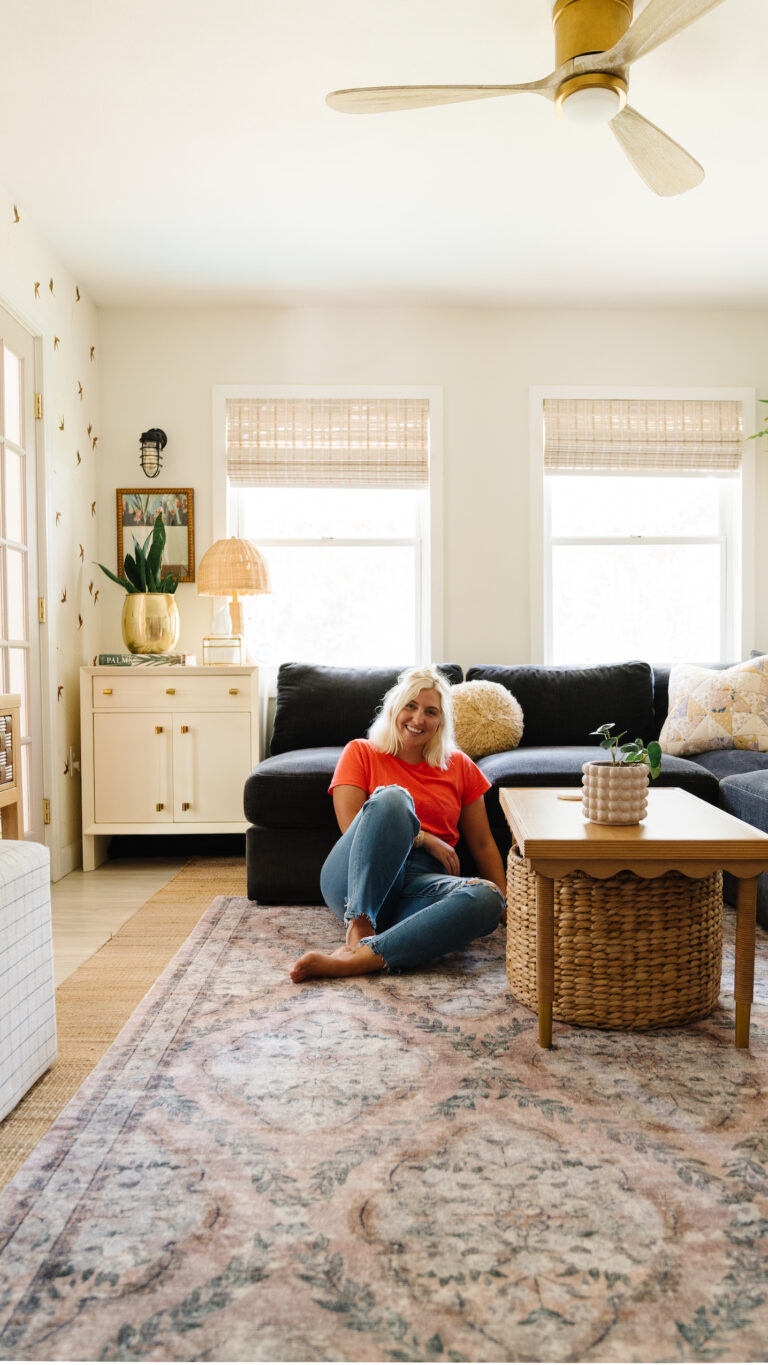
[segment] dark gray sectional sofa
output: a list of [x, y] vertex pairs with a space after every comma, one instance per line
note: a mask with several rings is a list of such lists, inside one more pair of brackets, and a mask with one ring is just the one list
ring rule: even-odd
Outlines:
[[[250, 824], [246, 837], [247, 886], [249, 899], [265, 904], [320, 904], [319, 869], [339, 834], [328, 789], [337, 758], [346, 742], [365, 734], [381, 700], [402, 669], [341, 668], [289, 662], [279, 669], [276, 708], [270, 755], [247, 777], [243, 810]], [[527, 665], [486, 665], [467, 668], [466, 681], [486, 680], [502, 684], [519, 700], [524, 716], [524, 735], [518, 748], [477, 760], [492, 786], [486, 798], [491, 828], [504, 858], [510, 845], [509, 831], [498, 803], [498, 788], [505, 786], [581, 786], [582, 764], [595, 757], [597, 741], [589, 732], [608, 720], [631, 738], [656, 739], [667, 714], [669, 667], [632, 661], [586, 668]], [[687, 759], [665, 755], [657, 786], [679, 786], [768, 832], [768, 754], [741, 750], [718, 750]], [[768, 876], [758, 882], [758, 920], [768, 927]], [[453, 684], [464, 679], [460, 665], [440, 665]], [[463, 869], [473, 871], [468, 854], [459, 846]]]

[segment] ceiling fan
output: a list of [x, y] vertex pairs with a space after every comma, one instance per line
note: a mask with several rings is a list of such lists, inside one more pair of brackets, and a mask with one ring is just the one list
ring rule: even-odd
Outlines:
[[334, 109], [349, 113], [387, 112], [529, 92], [549, 98], [563, 117], [584, 122], [607, 122], [632, 165], [652, 191], [661, 196], [679, 195], [697, 186], [705, 176], [702, 166], [681, 146], [627, 104], [629, 66], [695, 22], [723, 0], [650, 0], [633, 23], [633, 0], [556, 0], [553, 9], [556, 69], [542, 79], [515, 85], [446, 85], [373, 87], [337, 90], [327, 95], [327, 103]]

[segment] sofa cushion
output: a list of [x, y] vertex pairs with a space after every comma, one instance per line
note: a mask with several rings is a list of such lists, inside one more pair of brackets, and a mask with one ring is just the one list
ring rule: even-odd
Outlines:
[[669, 684], [669, 711], [658, 740], [664, 752], [684, 756], [720, 749], [737, 749], [768, 752], [768, 656], [760, 656], [725, 669], [713, 670], [694, 665], [680, 665], [671, 669]]
[[[689, 761], [708, 770], [720, 781], [728, 777], [768, 769], [768, 753], [749, 750], [726, 749], [706, 752], [692, 757]], [[671, 756], [665, 756], [663, 761], [665, 765], [671, 761]]]
[[[383, 697], [406, 666], [386, 668], [349, 668], [290, 662], [281, 665], [278, 672], [275, 718], [270, 751], [273, 756], [294, 750], [343, 745], [353, 739], [364, 736], [372, 722]], [[462, 670], [458, 664], [438, 664], [451, 685], [462, 681]]]
[[765, 833], [768, 833], [768, 772], [761, 770], [750, 773], [733, 775], [722, 780], [721, 787], [721, 798], [723, 809]]
[[272, 828], [304, 829], [325, 827], [338, 829], [331, 798], [328, 790], [335, 767], [343, 746], [309, 748], [267, 758], [254, 769], [246, 780], [244, 790], [244, 815], [252, 824]]
[[503, 684], [514, 695], [522, 708], [525, 726], [520, 748], [544, 746], [597, 745], [600, 740], [589, 733], [602, 723], [613, 722], [617, 732], [626, 731], [629, 739], [640, 737], [646, 741], [656, 733], [653, 704], [653, 679], [650, 665], [638, 660], [625, 663], [592, 667], [572, 667], [525, 665], [471, 667], [467, 672], [467, 681], [482, 679]]

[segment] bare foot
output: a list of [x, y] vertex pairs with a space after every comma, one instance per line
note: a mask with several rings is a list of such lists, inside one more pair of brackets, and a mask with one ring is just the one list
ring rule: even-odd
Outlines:
[[370, 920], [367, 916], [363, 915], [351, 920], [348, 924], [346, 934], [346, 947], [354, 949], [359, 945], [361, 939], [370, 936], [374, 934], [374, 927]]
[[307, 979], [319, 977], [340, 977], [364, 974], [383, 969], [385, 965], [384, 959], [365, 944], [360, 947], [350, 950], [345, 947], [331, 954], [315, 951], [310, 951], [302, 955], [294, 964], [290, 971], [292, 982], [297, 983]]

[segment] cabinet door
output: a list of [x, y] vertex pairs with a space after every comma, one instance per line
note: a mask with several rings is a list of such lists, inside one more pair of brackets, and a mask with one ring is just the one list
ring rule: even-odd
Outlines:
[[168, 714], [156, 713], [94, 713], [94, 818], [97, 823], [114, 824], [171, 822], [173, 817], [171, 780], [172, 742], [171, 718]]
[[174, 716], [173, 753], [174, 819], [179, 822], [196, 823], [203, 821], [213, 823], [243, 821], [243, 789], [245, 780], [251, 769], [251, 716], [249, 712], [239, 712], [225, 715], [210, 713], [179, 713]]

